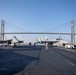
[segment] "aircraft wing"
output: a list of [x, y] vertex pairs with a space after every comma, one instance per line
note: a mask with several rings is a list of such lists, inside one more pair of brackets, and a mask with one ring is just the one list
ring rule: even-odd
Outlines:
[[56, 40], [52, 41], [54, 40], [49, 41], [51, 40], [47, 40], [45, 41], [41, 41], [41, 43], [46, 43], [47, 41], [48, 44], [52, 44], [60, 41]]
[[23, 41], [18, 41], [18, 43], [23, 43]]
[[0, 40], [0, 43], [4, 43], [11, 42], [13, 40], [11, 39], [9, 40]]
[[55, 43], [60, 41], [56, 40], [53, 41], [52, 39], [51, 41], [49, 40], [45, 41], [37, 42], [34, 44], [41, 43], [45, 44], [46, 42], [50, 45], [54, 44]]

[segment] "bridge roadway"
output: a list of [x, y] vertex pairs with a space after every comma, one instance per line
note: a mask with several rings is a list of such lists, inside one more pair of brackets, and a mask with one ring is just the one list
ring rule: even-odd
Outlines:
[[46, 51], [44, 46], [22, 46], [24, 47], [20, 46], [22, 47], [14, 47], [16, 48], [8, 47], [7, 48], [1, 47], [0, 50], [0, 75], [76, 75], [76, 51], [74, 50], [67, 49], [56, 47], [49, 47], [49, 49], [50, 50]]
[[[65, 35], [74, 35], [70, 33], [61, 33], [49, 32], [8, 32], [6, 33], [0, 33], [1, 34], [49, 34], [60, 35], [58, 34]], [[76, 35], [76, 33], [73, 34]]]

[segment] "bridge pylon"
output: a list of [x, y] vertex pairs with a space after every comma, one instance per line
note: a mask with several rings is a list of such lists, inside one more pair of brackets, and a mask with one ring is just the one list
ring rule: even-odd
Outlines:
[[1, 23], [1, 29], [0, 40], [4, 40], [4, 33], [5, 29], [4, 31], [5, 23], [5, 22], [2, 18]]
[[74, 24], [74, 18], [71, 22], [71, 44], [73, 44], [74, 46], [75, 42], [75, 35]]

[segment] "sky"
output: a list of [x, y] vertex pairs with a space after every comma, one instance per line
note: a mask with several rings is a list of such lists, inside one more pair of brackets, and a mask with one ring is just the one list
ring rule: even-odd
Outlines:
[[[6, 30], [4, 31], [9, 32], [70, 32], [70, 24], [71, 20], [75, 19], [74, 20], [76, 23], [76, 0], [0, 0], [0, 21], [1, 19], [5, 20], [5, 25], [6, 29], [5, 27]], [[17, 35], [21, 37], [19, 38], [23, 37], [22, 38], [27, 40], [30, 41], [36, 39], [36, 37], [41, 36], [48, 36], [50, 38], [55, 38], [61, 36], [63, 36], [61, 37], [67, 40], [69, 39], [69, 40], [71, 39], [67, 37], [69, 36], [64, 37], [66, 36], [60, 35]], [[76, 24], [75, 27], [76, 29]], [[9, 37], [8, 35], [7, 37]]]

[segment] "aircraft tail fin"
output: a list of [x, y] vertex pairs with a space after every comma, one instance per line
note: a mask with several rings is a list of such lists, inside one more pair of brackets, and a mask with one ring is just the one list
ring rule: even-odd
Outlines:
[[42, 37], [38, 37], [37, 40], [39, 42], [43, 41], [43, 38]]
[[13, 41], [11, 42], [19, 42], [19, 41], [16, 36], [13, 36]]
[[45, 40], [48, 40], [48, 38], [49, 37], [45, 36]]

